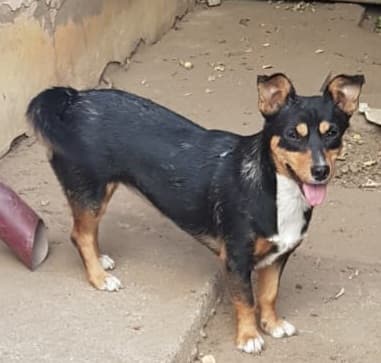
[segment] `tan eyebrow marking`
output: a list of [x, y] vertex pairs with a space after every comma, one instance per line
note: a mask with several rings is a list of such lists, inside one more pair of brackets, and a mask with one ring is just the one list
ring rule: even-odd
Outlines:
[[298, 134], [302, 137], [304, 137], [308, 135], [308, 127], [306, 123], [300, 123], [296, 126], [296, 130]]
[[320, 122], [319, 126], [319, 130], [321, 134], [325, 134], [330, 128], [330, 123], [327, 121], [323, 121], [321, 122]]

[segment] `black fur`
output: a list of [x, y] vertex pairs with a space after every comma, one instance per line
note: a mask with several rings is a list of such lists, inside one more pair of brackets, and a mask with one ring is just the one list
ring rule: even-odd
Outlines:
[[[272, 137], [280, 137], [280, 147], [291, 152], [304, 152], [311, 149], [312, 157], [325, 150], [339, 147], [350, 116], [343, 112], [328, 89], [322, 96], [306, 97], [298, 96], [292, 85], [285, 99], [276, 99], [280, 109], [272, 114], [264, 114], [266, 120], [263, 131], [251, 136], [242, 136], [224, 131], [205, 129], [178, 114], [147, 99], [120, 90], [99, 90], [77, 91], [71, 88], [52, 88], [41, 93], [31, 101], [27, 111], [27, 116], [37, 133], [41, 135], [52, 151], [51, 164], [69, 200], [84, 209], [99, 210], [106, 193], [106, 185], [115, 182], [133, 186], [149, 199], [161, 212], [190, 234], [202, 240], [206, 236], [222, 241], [225, 247], [228, 282], [234, 296], [250, 307], [254, 304], [252, 286], [250, 275], [253, 268], [266, 255], [254, 257], [255, 244], [258, 237], [267, 239], [277, 234], [277, 194], [276, 168], [270, 145]], [[312, 131], [308, 138], [295, 137], [295, 125], [301, 121], [306, 122]], [[325, 136], [319, 135], [318, 126], [323, 119], [329, 121], [334, 130]], [[303, 233], [307, 229], [313, 208], [305, 211]], [[291, 251], [278, 260], [282, 270]], [[258, 82], [265, 82], [275, 79], [264, 75]], [[268, 253], [277, 252], [275, 244]]]

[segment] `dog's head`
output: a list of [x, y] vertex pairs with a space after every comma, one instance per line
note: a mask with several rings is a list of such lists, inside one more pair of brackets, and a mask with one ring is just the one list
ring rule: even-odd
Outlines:
[[297, 95], [291, 82], [284, 74], [279, 73], [269, 76], [259, 76], [257, 81], [258, 87], [258, 100], [259, 108], [265, 119], [264, 135], [268, 140], [272, 156], [277, 172], [295, 180], [300, 187], [308, 203], [312, 206], [318, 205], [323, 201], [326, 194], [326, 185], [334, 174], [335, 162], [342, 146], [342, 137], [349, 124], [349, 119], [358, 107], [359, 98], [364, 79], [362, 75], [349, 76], [345, 75], [339, 75], [330, 80], [321, 96], [306, 97]]

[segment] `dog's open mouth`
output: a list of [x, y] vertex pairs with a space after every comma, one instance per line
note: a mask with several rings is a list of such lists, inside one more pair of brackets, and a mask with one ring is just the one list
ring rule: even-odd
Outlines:
[[296, 181], [300, 188], [304, 197], [309, 205], [313, 207], [317, 206], [323, 203], [326, 197], [327, 193], [327, 183], [320, 183], [322, 184], [314, 183], [316, 184], [302, 182], [293, 169], [287, 164], [288, 171], [289, 171], [292, 178]]

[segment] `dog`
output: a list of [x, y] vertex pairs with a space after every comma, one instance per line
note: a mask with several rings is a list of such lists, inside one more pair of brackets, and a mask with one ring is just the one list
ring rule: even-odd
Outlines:
[[[264, 127], [260, 132], [250, 136], [243, 136], [220, 130], [208, 130], [172, 111], [147, 99], [119, 90], [90, 90], [78, 91], [72, 88], [58, 87], [45, 90], [30, 102], [26, 115], [33, 128], [48, 150], [50, 163], [62, 187], [72, 211], [73, 223], [71, 238], [82, 258], [89, 282], [99, 290], [116, 291], [122, 287], [121, 282], [105, 270], [114, 269], [114, 261], [108, 256], [100, 253], [98, 245], [98, 230], [100, 221], [117, 186], [123, 184], [135, 188], [165, 215], [219, 256], [226, 268], [226, 280], [237, 318], [236, 344], [239, 350], [249, 353], [260, 353], [265, 344], [259, 330], [276, 338], [291, 336], [296, 333], [296, 327], [279, 317], [275, 308], [281, 275], [289, 257], [300, 244], [307, 230], [314, 207], [322, 203], [326, 195], [327, 184], [334, 174], [335, 162], [342, 146], [342, 137], [349, 125], [350, 118], [357, 108], [364, 79], [362, 75], [338, 75], [329, 81], [320, 96], [298, 96], [289, 78], [280, 72], [269, 76], [258, 76], [257, 82], [259, 110], [264, 117]], [[250, 275], [254, 269], [256, 273], [255, 283]]]

